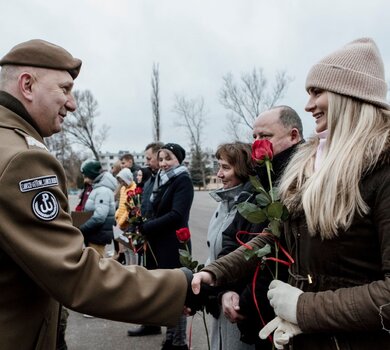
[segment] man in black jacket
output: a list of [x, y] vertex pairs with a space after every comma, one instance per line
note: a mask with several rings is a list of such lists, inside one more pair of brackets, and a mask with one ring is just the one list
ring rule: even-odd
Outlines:
[[[141, 206], [141, 213], [144, 218], [150, 218], [153, 213], [153, 211], [150, 200], [155, 179], [159, 166], [157, 156], [158, 152], [163, 145], [163, 142], [154, 142], [148, 144], [145, 148], [145, 152], [146, 166], [150, 169], [152, 174], [150, 178], [145, 182], [143, 189], [142, 201]], [[161, 327], [158, 326], [142, 325], [135, 328], [128, 330], [127, 334], [132, 337], [137, 336], [144, 336], [157, 334], [161, 334]]]
[[[255, 120], [253, 127], [253, 136], [254, 140], [268, 139], [273, 145], [274, 156], [272, 162], [272, 181], [275, 186], [296, 149], [298, 145], [303, 142], [301, 119], [293, 109], [287, 106], [278, 106], [261, 113]], [[260, 349], [273, 348], [270, 342], [259, 339], [258, 333], [262, 326], [254, 304], [251, 290], [252, 282], [246, 280], [237, 285], [232, 286], [232, 290], [224, 292], [221, 298], [223, 312], [227, 318], [233, 322], [237, 322], [242, 334], [241, 340], [250, 343], [255, 343]], [[238, 213], [232, 223], [223, 233], [223, 248], [219, 257], [227, 254], [239, 247], [236, 237], [237, 231], [245, 231], [253, 233], [261, 232], [268, 226], [268, 222], [260, 224], [252, 224]], [[256, 282], [256, 294], [259, 301], [262, 316], [266, 321], [272, 320], [274, 314], [266, 296], [269, 282], [273, 279], [268, 269], [263, 269]], [[269, 190], [266, 168], [258, 166], [256, 170], [257, 175], [265, 189]], [[287, 270], [279, 266], [280, 275], [279, 279], [283, 278], [283, 274], [287, 277]], [[244, 235], [239, 238], [245, 242], [251, 239], [254, 235]], [[247, 201], [255, 202], [256, 193]], [[274, 267], [270, 266], [270, 270], [274, 271]]]

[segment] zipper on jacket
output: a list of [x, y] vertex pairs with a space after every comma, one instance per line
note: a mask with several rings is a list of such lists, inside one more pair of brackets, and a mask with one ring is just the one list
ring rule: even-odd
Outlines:
[[336, 337], [334, 336], [332, 336], [332, 338], [335, 344], [337, 350], [341, 350], [341, 348], [340, 348]]

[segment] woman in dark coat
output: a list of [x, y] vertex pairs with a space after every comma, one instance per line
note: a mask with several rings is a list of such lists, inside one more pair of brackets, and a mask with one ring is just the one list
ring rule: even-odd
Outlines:
[[[182, 266], [179, 259], [179, 249], [183, 249], [180, 244], [176, 236], [176, 230], [181, 228], [188, 227], [189, 216], [194, 194], [193, 186], [187, 168], [181, 164], [185, 157], [185, 152], [183, 148], [177, 144], [171, 143], [167, 143], [161, 149], [158, 154], [160, 170], [156, 177], [151, 198], [154, 216], [140, 227], [140, 231], [147, 239], [149, 246], [146, 252], [146, 267], [149, 269], [163, 268], [167, 269], [180, 267]], [[168, 328], [163, 349], [188, 349], [186, 342], [186, 317], [182, 316], [177, 326], [172, 328]]]

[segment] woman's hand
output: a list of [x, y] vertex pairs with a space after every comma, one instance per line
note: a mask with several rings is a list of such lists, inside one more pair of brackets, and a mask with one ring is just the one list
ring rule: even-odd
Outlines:
[[222, 310], [225, 316], [231, 323], [235, 323], [244, 319], [245, 317], [239, 313], [240, 308], [239, 305], [239, 294], [236, 294], [238, 293], [231, 291], [227, 291], [229, 292], [224, 293], [222, 297]]

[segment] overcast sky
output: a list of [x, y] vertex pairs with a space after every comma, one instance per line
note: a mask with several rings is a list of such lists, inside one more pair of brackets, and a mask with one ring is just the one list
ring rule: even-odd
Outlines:
[[176, 115], [172, 111], [175, 93], [190, 99], [203, 96], [207, 113], [207, 127], [204, 133], [204, 144], [212, 148], [231, 139], [225, 129], [227, 112], [219, 103], [218, 96], [224, 74], [230, 72], [236, 77], [257, 67], [262, 67], [271, 84], [277, 70], [286, 70], [289, 75], [294, 78], [282, 103], [294, 107], [302, 117], [306, 136], [311, 134], [314, 124], [309, 114], [304, 111], [307, 95], [304, 88], [306, 75], [311, 66], [325, 55], [356, 38], [368, 36], [375, 40], [382, 54], [389, 82], [390, 58], [390, 1], [386, 0], [329, 0], [323, 1], [301, 0], [76, 0], [12, 0], [3, 5], [0, 14], [0, 56], [4, 55], [13, 45], [31, 39], [40, 38], [62, 46], [83, 61], [81, 72], [75, 83], [75, 88], [92, 92], [99, 105], [98, 124], [110, 125], [109, 136], [102, 149], [106, 151], [116, 152], [120, 150], [141, 151], [152, 139], [152, 113], [150, 99], [152, 66], [155, 61], [160, 66], [162, 141], [178, 143], [189, 149], [189, 142], [183, 130], [175, 126]]

